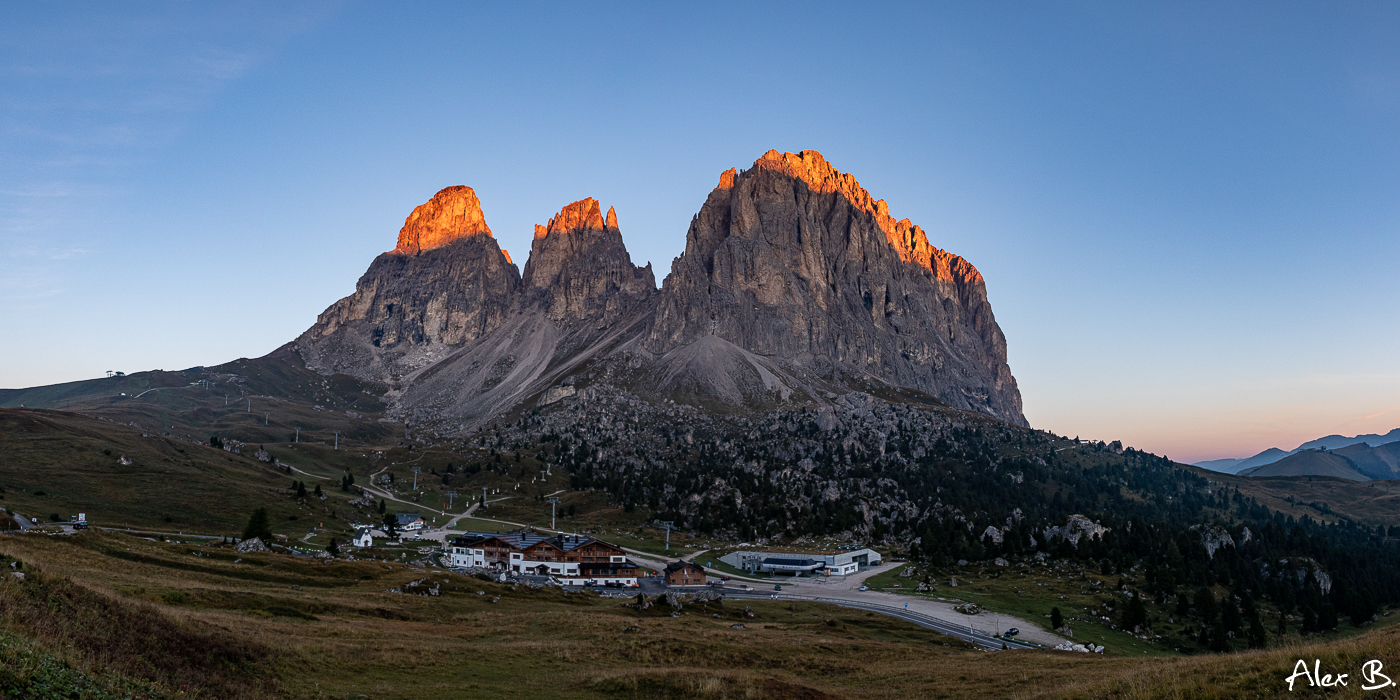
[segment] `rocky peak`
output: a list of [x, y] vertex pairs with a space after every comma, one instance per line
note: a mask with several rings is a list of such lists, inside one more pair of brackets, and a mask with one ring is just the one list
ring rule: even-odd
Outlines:
[[792, 369], [837, 381], [854, 375], [924, 391], [956, 407], [969, 408], [1022, 424], [1020, 395], [1006, 362], [1005, 341], [993, 317], [980, 273], [964, 259], [931, 246], [923, 230], [906, 220], [894, 220], [885, 201], [873, 198], [851, 175], [835, 170], [818, 152], [767, 153], [744, 172], [727, 171], [690, 225], [685, 253], [675, 261], [645, 345], [652, 353], [665, 354], [712, 336], [763, 358], [786, 358]]
[[415, 208], [400, 231], [397, 248], [377, 257], [356, 285], [355, 292], [331, 305], [296, 342], [309, 368], [324, 372], [342, 372], [366, 379], [385, 380], [421, 365], [436, 346], [459, 346], [491, 332], [509, 317], [520, 289], [520, 273], [497, 244], [483, 218], [479, 201], [471, 187], [455, 186], [441, 190], [426, 203]]
[[567, 205], [544, 226], [536, 225], [531, 251], [522, 279], [524, 288], [533, 294], [534, 301], [543, 305], [551, 319], [557, 322], [570, 318], [582, 318], [608, 314], [608, 309], [629, 305], [632, 300], [651, 295], [655, 290], [654, 277], [649, 264], [643, 268], [634, 267], [622, 239], [615, 210], [610, 207], [605, 219], [598, 201], [587, 198]]
[[535, 239], [543, 238], [551, 234], [582, 234], [586, 236], [591, 232], [618, 231], [616, 214], [613, 208], [609, 207], [606, 222], [601, 214], [600, 203], [592, 198], [586, 198], [567, 205], [544, 226], [535, 225]]
[[472, 188], [459, 185], [442, 189], [427, 202], [415, 208], [407, 218], [399, 234], [397, 245], [393, 252], [398, 254], [413, 255], [447, 245], [457, 240], [481, 234], [492, 235], [485, 221], [477, 195]]

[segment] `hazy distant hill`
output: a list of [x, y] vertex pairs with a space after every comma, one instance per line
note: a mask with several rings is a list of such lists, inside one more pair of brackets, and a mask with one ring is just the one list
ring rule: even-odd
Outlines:
[[1371, 478], [1356, 469], [1351, 461], [1339, 455], [1322, 451], [1304, 451], [1289, 456], [1276, 462], [1243, 470], [1237, 473], [1241, 476], [1257, 477], [1276, 476], [1333, 476], [1358, 481], [1365, 481]]
[[1333, 476], [1355, 480], [1390, 479], [1400, 479], [1400, 441], [1374, 447], [1364, 442], [1352, 444], [1335, 450], [1303, 449], [1276, 462], [1239, 470], [1237, 475], [1251, 477], [1274, 476]]
[[1362, 442], [1332, 451], [1335, 454], [1348, 459], [1356, 470], [1374, 479], [1400, 479], [1400, 441], [1373, 447]]
[[[1216, 459], [1194, 463], [1194, 466], [1225, 473], [1240, 473], [1247, 469], [1274, 463], [1305, 450], [1327, 449], [1334, 450], [1354, 445], [1378, 446], [1400, 441], [1400, 428], [1396, 428], [1385, 435], [1371, 434], [1347, 437], [1339, 435], [1331, 435], [1307, 442], [1290, 451], [1285, 451], [1278, 448], [1269, 448], [1251, 457], [1241, 459], [1237, 458]], [[1396, 478], [1388, 476], [1383, 478]]]
[[1299, 446], [1296, 450], [1315, 449], [1326, 449], [1333, 450], [1352, 445], [1362, 443], [1372, 446], [1378, 446], [1393, 442], [1400, 441], [1400, 428], [1396, 428], [1384, 435], [1375, 434], [1359, 435], [1352, 437], [1347, 437], [1339, 435], [1331, 435], [1308, 442]]
[[1197, 463], [1194, 465], [1216, 471], [1230, 473], [1239, 473], [1244, 470], [1276, 462], [1294, 453], [1275, 448], [1270, 448], [1251, 457], [1240, 459], [1223, 459]]

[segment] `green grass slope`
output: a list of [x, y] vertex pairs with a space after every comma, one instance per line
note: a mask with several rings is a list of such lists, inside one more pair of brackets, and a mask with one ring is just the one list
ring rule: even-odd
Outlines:
[[[292, 478], [270, 464], [205, 445], [162, 436], [144, 437], [141, 429], [63, 412], [27, 409], [0, 409], [0, 500], [0, 505], [42, 522], [57, 514], [63, 520], [82, 511], [96, 525], [218, 535], [240, 535], [250, 513], [257, 507], [268, 507], [276, 533], [299, 534], [316, 521], [326, 520], [328, 507], [297, 504], [288, 491]], [[349, 495], [333, 490], [327, 503], [331, 510], [344, 501]], [[132, 462], [128, 466], [118, 463], [123, 455]]]

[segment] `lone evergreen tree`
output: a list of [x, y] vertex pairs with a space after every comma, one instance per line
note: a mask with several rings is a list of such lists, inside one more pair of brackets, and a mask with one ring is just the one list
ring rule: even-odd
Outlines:
[[1212, 629], [1210, 636], [1209, 647], [1211, 651], [1218, 652], [1226, 652], [1230, 650], [1228, 637], [1223, 625], [1217, 624]]
[[1261, 649], [1267, 647], [1267, 635], [1263, 624], [1256, 609], [1256, 611], [1250, 617], [1248, 623], [1248, 641], [1250, 648]]
[[255, 538], [261, 539], [265, 543], [269, 543], [272, 539], [267, 511], [262, 506], [253, 511], [243, 534], [243, 540]]
[[1334, 607], [1330, 601], [1325, 600], [1320, 607], [1317, 622], [1317, 631], [1329, 631], [1335, 629], [1338, 623], [1337, 615]]
[[1057, 630], [1064, 625], [1062, 613], [1058, 607], [1053, 607], [1050, 613], [1052, 630]]
[[1232, 598], [1226, 597], [1222, 602], [1222, 623], [1226, 630], [1230, 632], [1240, 632], [1243, 628], [1243, 620], [1239, 610]]
[[378, 513], [382, 514], [386, 513], [386, 504], [385, 500], [381, 499], [378, 508]]
[[1141, 627], [1145, 627], [1147, 623], [1147, 612], [1140, 594], [1132, 596], [1123, 607], [1120, 618], [1120, 625], [1123, 630], [1134, 633]]

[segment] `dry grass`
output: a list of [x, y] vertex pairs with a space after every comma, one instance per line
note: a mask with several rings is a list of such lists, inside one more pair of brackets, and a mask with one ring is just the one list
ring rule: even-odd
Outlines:
[[[279, 695], [290, 697], [449, 698], [870, 698], [1232, 698], [1276, 696], [1296, 658], [1321, 658], [1324, 666], [1353, 674], [1367, 658], [1385, 658], [1398, 637], [1388, 629], [1330, 645], [1218, 657], [1146, 659], [1053, 652], [982, 652], [892, 618], [827, 606], [756, 601], [751, 619], [738, 603], [690, 608], [674, 619], [664, 607], [641, 612], [595, 595], [517, 588], [403, 565], [366, 562], [323, 563], [279, 555], [236, 555], [228, 550], [156, 543], [113, 533], [91, 532], [68, 538], [36, 536], [0, 538], [0, 550], [46, 571], [48, 592], [27, 594], [26, 600], [56, 600], [78, 587], [118, 603], [122, 610], [139, 611], [174, 639], [180, 634], [210, 633], [223, 642], [272, 651], [257, 677], [276, 677]], [[44, 623], [41, 614], [18, 629], [58, 645], [73, 637], [71, 616]], [[424, 597], [385, 593], [386, 589], [429, 576], [441, 585], [442, 597]], [[93, 666], [128, 663], [116, 653]], [[1351, 689], [1327, 694], [1346, 698]]]

